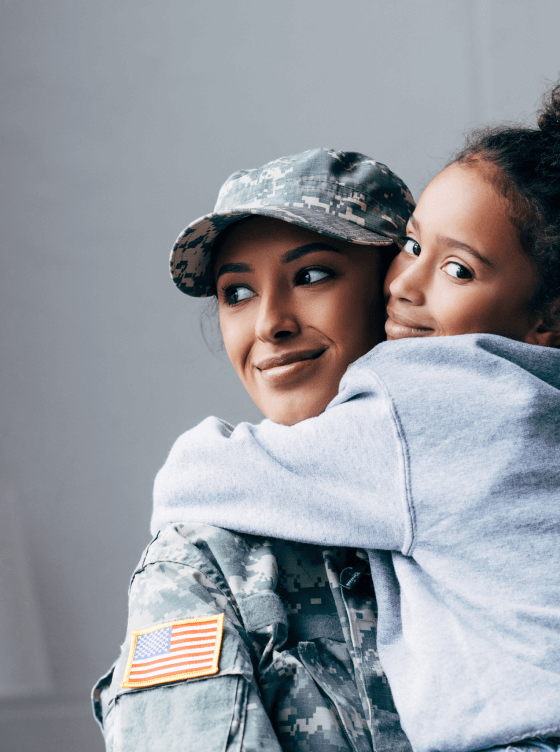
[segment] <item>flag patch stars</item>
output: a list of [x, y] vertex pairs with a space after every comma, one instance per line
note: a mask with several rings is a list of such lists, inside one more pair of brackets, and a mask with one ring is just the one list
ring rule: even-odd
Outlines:
[[157, 684], [214, 674], [218, 672], [218, 665], [223, 629], [224, 614], [186, 619], [166, 623], [133, 632], [130, 650], [122, 686], [126, 688], [147, 687]]

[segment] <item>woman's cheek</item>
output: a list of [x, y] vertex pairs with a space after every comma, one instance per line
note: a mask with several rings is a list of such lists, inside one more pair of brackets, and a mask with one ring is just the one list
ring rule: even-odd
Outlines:
[[401, 273], [400, 262], [400, 254], [394, 258], [390, 265], [386, 274], [383, 284], [383, 294], [386, 301], [390, 296], [390, 285], [395, 278]]

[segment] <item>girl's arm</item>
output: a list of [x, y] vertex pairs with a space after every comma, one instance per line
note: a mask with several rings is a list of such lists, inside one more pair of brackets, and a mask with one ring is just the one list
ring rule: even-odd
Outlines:
[[266, 420], [259, 425], [241, 424], [234, 428], [215, 418], [209, 418], [179, 438], [156, 479], [154, 493], [153, 533], [169, 522], [201, 522], [238, 531], [318, 544], [338, 545], [406, 551], [411, 536], [404, 479], [405, 458], [391, 401], [374, 371], [363, 367], [351, 367], [341, 383], [340, 392], [323, 414], [289, 427]]

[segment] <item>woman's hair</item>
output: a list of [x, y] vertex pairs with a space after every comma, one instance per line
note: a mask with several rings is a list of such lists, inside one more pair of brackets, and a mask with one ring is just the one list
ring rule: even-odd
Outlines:
[[560, 318], [560, 81], [544, 95], [542, 106], [538, 113], [537, 128], [528, 128], [517, 125], [490, 126], [474, 130], [467, 137], [464, 147], [454, 156], [449, 164], [482, 168], [483, 174], [507, 201], [509, 218], [519, 233], [522, 248], [535, 265], [539, 277], [532, 302], [533, 310], [542, 318], [544, 329], [554, 329]]

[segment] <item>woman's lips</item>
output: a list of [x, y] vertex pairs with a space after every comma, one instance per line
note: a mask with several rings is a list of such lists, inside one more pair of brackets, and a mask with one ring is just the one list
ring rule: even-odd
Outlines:
[[433, 328], [423, 326], [404, 317], [398, 315], [388, 309], [387, 314], [388, 317], [385, 324], [385, 329], [388, 339], [393, 339], [419, 337], [433, 336], [434, 332]]
[[327, 349], [326, 347], [317, 349], [300, 351], [287, 353], [269, 358], [262, 361], [255, 365], [255, 368], [266, 381], [272, 384], [289, 381], [296, 377], [298, 378], [306, 372], [316, 366], [318, 360]]

